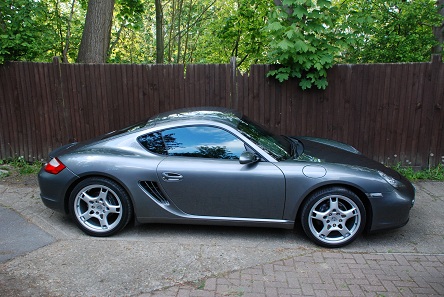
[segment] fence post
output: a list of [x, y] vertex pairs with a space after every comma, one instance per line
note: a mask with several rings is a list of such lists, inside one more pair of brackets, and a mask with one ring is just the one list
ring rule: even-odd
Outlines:
[[236, 61], [236, 57], [231, 57], [230, 61], [231, 75], [231, 87], [230, 102], [229, 107], [232, 108], [237, 108], [238, 106], [238, 89], [237, 78]]
[[58, 134], [58, 145], [66, 144], [68, 140], [69, 135], [68, 126], [68, 116], [67, 109], [65, 105], [65, 100], [64, 95], [62, 71], [61, 66], [60, 57], [56, 56], [53, 57], [53, 61], [55, 76], [56, 101], [56, 108], [58, 111], [59, 119], [59, 123], [61, 127]]
[[[442, 153], [442, 140], [443, 136], [442, 132], [435, 133], [439, 137], [433, 137], [435, 131], [443, 131], [443, 126], [442, 122], [443, 114], [442, 110], [443, 100], [441, 95], [442, 89], [440, 81], [442, 81], [441, 70], [443, 66], [442, 63], [442, 54], [433, 54], [431, 57], [431, 65], [430, 69], [431, 73], [430, 75], [431, 85], [433, 88], [430, 92], [430, 96], [428, 99], [432, 102], [428, 102], [430, 105], [430, 109], [431, 113], [427, 117], [430, 123], [428, 129], [432, 130], [431, 134], [427, 162], [428, 170], [432, 167], [437, 166], [443, 158]], [[441, 153], [438, 151], [441, 146]], [[424, 164], [420, 164], [424, 167]]]
[[442, 55], [440, 54], [433, 54], [431, 58], [431, 63], [433, 64], [442, 63]]

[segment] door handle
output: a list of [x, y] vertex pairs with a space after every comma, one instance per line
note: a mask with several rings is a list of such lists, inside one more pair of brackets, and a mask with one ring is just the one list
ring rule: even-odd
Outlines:
[[162, 179], [165, 181], [179, 181], [183, 179], [183, 176], [181, 174], [170, 172], [165, 172], [163, 173], [162, 174]]

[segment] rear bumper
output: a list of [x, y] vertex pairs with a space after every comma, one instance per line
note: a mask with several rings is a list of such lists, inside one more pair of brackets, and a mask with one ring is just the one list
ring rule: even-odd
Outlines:
[[38, 179], [40, 190], [40, 196], [45, 206], [52, 209], [57, 211], [67, 213], [67, 194], [68, 188], [73, 182], [78, 177], [67, 168], [66, 168], [58, 174], [56, 175], [48, 173], [42, 168], [38, 175]]

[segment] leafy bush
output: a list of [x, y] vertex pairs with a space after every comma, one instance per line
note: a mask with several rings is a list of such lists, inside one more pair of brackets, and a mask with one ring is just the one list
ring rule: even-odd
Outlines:
[[[0, 160], [0, 165], [7, 165], [18, 170], [19, 174], [23, 175], [30, 174], [37, 174], [39, 171], [42, 165], [42, 163], [38, 161], [31, 163], [26, 161], [23, 156], [20, 156], [13, 159], [7, 160]], [[3, 175], [6, 176], [8, 175]]]
[[270, 43], [269, 62], [281, 65], [275, 70], [270, 71], [268, 75], [276, 78], [281, 82], [288, 80], [290, 78], [300, 78], [299, 86], [304, 90], [315, 86], [319, 89], [324, 89], [328, 86], [327, 79], [327, 70], [333, 66], [334, 62], [334, 58], [340, 50], [340, 45], [344, 42], [339, 34], [333, 33], [335, 9], [330, 0], [307, 1], [301, 0], [284, 0], [281, 5], [271, 13], [269, 24], [266, 28], [270, 38]]
[[399, 162], [397, 165], [392, 168], [394, 169], [407, 178], [412, 181], [423, 180], [431, 180], [444, 181], [444, 166], [443, 164], [439, 164], [439, 165], [433, 168], [429, 168], [424, 170], [415, 170], [411, 167], [407, 166], [408, 167], [402, 166]]

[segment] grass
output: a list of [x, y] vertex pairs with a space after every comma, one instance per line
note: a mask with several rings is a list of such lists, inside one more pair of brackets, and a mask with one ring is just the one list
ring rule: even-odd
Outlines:
[[16, 170], [17, 170], [20, 175], [22, 175], [37, 174], [41, 168], [42, 164], [41, 162], [27, 162], [24, 158], [23, 156], [22, 156], [7, 160], [0, 160], [0, 169], [2, 169], [6, 171], [6, 173], [0, 173], [0, 177], [7, 177], [9, 174], [9, 170], [11, 167]]
[[400, 173], [410, 180], [410, 181], [427, 180], [444, 181], [444, 166], [443, 164], [439, 164], [438, 166], [422, 170], [416, 170], [411, 167], [406, 166], [408, 167], [402, 166], [399, 162], [398, 164], [392, 167], [392, 168]]

